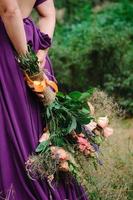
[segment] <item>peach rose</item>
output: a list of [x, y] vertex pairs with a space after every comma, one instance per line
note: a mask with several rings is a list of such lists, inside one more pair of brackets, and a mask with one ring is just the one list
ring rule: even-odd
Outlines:
[[82, 152], [85, 151], [86, 147], [87, 146], [81, 144], [78, 146], [80, 151]]
[[52, 154], [56, 153], [59, 147], [54, 146], [51, 146], [50, 150], [51, 148], [51, 152]]
[[59, 147], [51, 147], [51, 152], [53, 155], [53, 157], [55, 160], [58, 156], [59, 160], [69, 160], [69, 155], [68, 154], [63, 148]]
[[92, 131], [97, 127], [97, 123], [93, 121], [92, 120], [89, 124], [85, 125], [85, 127]]
[[98, 125], [102, 128], [104, 128], [108, 126], [109, 120], [107, 116], [105, 117], [99, 117], [98, 120]]
[[103, 133], [105, 138], [106, 136], [106, 138], [112, 135], [113, 133], [113, 129], [109, 127], [105, 127]]

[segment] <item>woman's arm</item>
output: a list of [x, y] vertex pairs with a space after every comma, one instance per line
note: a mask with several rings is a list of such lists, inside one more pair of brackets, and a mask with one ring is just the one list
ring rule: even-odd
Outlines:
[[[55, 27], [56, 17], [56, 13], [53, 0], [46, 0], [45, 2], [37, 6], [37, 10], [40, 17], [39, 20], [38, 25], [40, 29], [40, 30], [46, 34], [48, 34], [51, 39], [52, 39]], [[42, 67], [44, 67], [45, 62], [44, 60], [44, 56], [45, 58], [48, 52], [48, 49], [45, 50], [39, 50], [37, 54], [39, 60]]]
[[48, 34], [52, 39], [55, 27], [56, 15], [56, 14], [53, 0], [46, 0], [45, 2], [37, 6], [37, 10], [40, 17], [39, 18], [38, 27], [39, 25], [40, 30], [46, 34]]
[[19, 8], [16, 0], [0, 0], [0, 16], [1, 16], [7, 33], [11, 41], [14, 46], [14, 47], [18, 53], [19, 54], [26, 54], [27, 50], [27, 45], [25, 32], [22, 18], [20, 9]]

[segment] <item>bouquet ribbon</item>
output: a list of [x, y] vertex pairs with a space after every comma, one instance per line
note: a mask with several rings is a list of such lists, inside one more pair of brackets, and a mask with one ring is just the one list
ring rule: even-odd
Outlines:
[[34, 88], [34, 91], [40, 93], [45, 91], [46, 87], [48, 87], [48, 86], [52, 88], [56, 94], [58, 91], [58, 87], [56, 83], [55, 82], [45, 78], [41, 81], [34, 81], [29, 77], [27, 73], [25, 73], [25, 79], [28, 85]]

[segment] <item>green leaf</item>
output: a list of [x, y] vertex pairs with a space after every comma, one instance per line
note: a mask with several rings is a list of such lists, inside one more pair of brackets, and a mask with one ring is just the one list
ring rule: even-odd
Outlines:
[[65, 145], [64, 138], [63, 138], [58, 135], [53, 135], [55, 136], [51, 137], [52, 144], [55, 146], [62, 147]]
[[49, 145], [49, 141], [43, 141], [45, 142], [41, 142], [37, 147], [35, 151], [35, 152], [39, 153], [40, 152], [45, 152], [47, 148]]
[[86, 124], [87, 124], [91, 121], [92, 117], [87, 114], [87, 115], [82, 113], [78, 113], [77, 117], [76, 115], [78, 121], [81, 125]]
[[71, 134], [71, 131], [76, 129], [77, 125], [77, 122], [75, 117], [73, 116], [72, 116], [70, 125], [69, 126], [67, 130], [69, 134], [70, 132]]
[[47, 118], [49, 119], [51, 115], [50, 113], [50, 109], [48, 108], [47, 107], [46, 112]]
[[84, 101], [88, 99], [91, 95], [90, 93], [86, 92], [82, 93], [82, 94], [79, 100], [82, 101]]
[[82, 113], [87, 114], [89, 114], [89, 109], [83, 108], [82, 109]]
[[62, 92], [58, 92], [57, 95], [57, 97], [60, 97], [65, 98], [65, 96]]
[[57, 110], [61, 108], [61, 105], [59, 103], [55, 103], [57, 104], [54, 104], [54, 109], [58, 109]]
[[73, 98], [72, 99], [77, 101], [78, 100], [79, 100], [82, 94], [82, 93], [78, 91], [74, 91], [74, 92], [69, 93], [69, 97]]

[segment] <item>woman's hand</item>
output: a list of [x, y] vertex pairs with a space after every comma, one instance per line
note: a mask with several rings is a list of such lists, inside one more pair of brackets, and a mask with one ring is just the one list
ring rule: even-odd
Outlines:
[[47, 50], [40, 50], [37, 52], [37, 56], [40, 64], [40, 70], [43, 70], [45, 66], [47, 53]]

